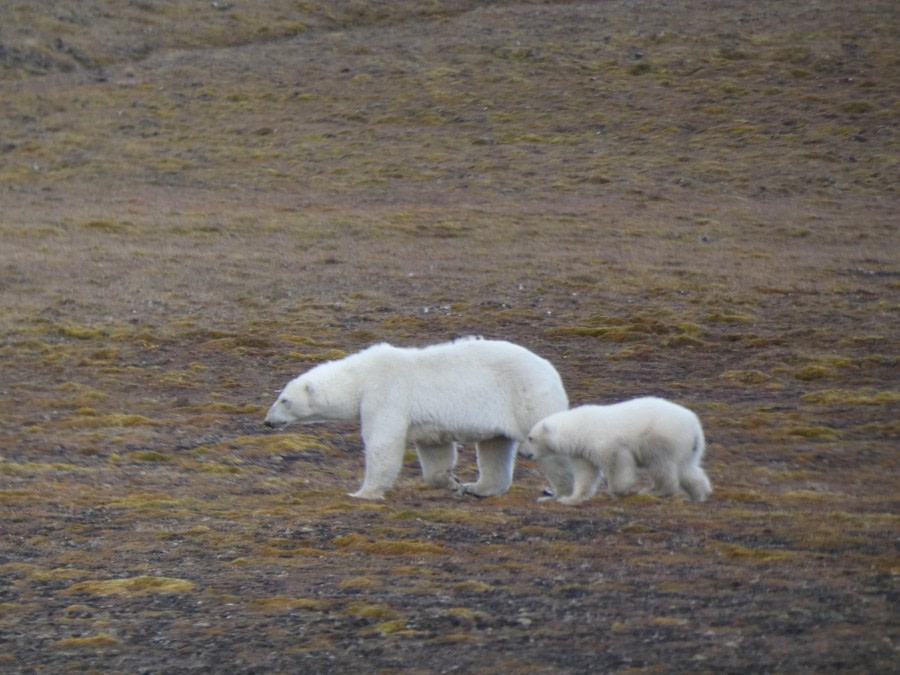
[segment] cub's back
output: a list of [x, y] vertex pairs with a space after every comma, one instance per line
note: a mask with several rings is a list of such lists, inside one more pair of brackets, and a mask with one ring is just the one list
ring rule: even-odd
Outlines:
[[643, 427], [648, 430], [669, 438], [687, 443], [692, 442], [700, 425], [698, 417], [690, 410], [680, 405], [668, 400], [655, 397], [644, 397], [616, 404], [621, 407], [622, 414], [634, 425], [635, 431]]
[[580, 406], [559, 414], [569, 419], [568, 424], [587, 431], [592, 429], [603, 432], [617, 432], [623, 434], [640, 434], [650, 431], [672, 434], [691, 431], [700, 423], [693, 412], [673, 402], [655, 397], [643, 397], [618, 403], [603, 405], [589, 404]]

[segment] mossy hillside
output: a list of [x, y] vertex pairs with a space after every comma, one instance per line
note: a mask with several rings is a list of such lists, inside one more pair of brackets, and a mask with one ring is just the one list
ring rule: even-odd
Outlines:
[[[398, 24], [389, 38], [373, 44], [369, 30], [314, 31], [298, 40], [255, 43], [237, 52], [246, 59], [265, 59], [266, 77], [238, 78], [240, 65], [213, 52], [169, 53], [117, 68], [104, 82], [80, 82], [51, 96], [40, 90], [17, 97], [15, 111], [44, 131], [39, 142], [29, 138], [26, 125], [12, 126], [7, 181], [113, 175], [189, 187], [277, 187], [294, 184], [359, 193], [377, 186], [464, 186], [468, 192], [607, 193], [626, 183], [633, 193], [662, 197], [690, 186], [708, 194], [842, 194], [848, 191], [889, 189], [893, 182], [891, 112], [897, 100], [882, 46], [891, 24], [887, 21], [842, 43], [835, 35], [843, 26], [842, 12], [822, 13], [820, 30], [806, 37], [800, 49], [789, 27], [800, 8], [756, 9], [736, 23], [731, 8], [711, 9], [704, 22], [685, 24], [675, 9], [659, 8], [628, 20], [604, 7], [580, 8], [578, 30], [551, 14], [554, 9], [498, 7], [442, 18], [427, 42], [412, 23]], [[73, 108], [83, 112], [78, 125], [56, 123]], [[791, 62], [806, 62], [810, 77], [792, 75]], [[529, 167], [536, 163], [553, 173], [553, 181], [543, 180]], [[487, 31], [483, 27], [502, 19], [504, 29]], [[365, 150], [374, 145], [385, 149], [375, 157]], [[104, 113], [121, 102], [114, 117]], [[728, 160], [738, 150], [742, 163]]]
[[388, 23], [448, 15], [463, 11], [476, 3], [458, 2], [413, 3], [401, 2], [377, 7], [349, 0], [325, 2], [302, 2], [286, 8], [283, 3], [264, 0], [248, 8], [225, 2], [201, 6], [166, 0], [159, 2], [129, 2], [114, 0], [101, 6], [84, 6], [76, 2], [59, 4], [42, 1], [12, 6], [6, 9], [4, 26], [8, 43], [0, 63], [0, 78], [14, 79], [52, 72], [102, 68], [117, 63], [138, 60], [161, 50], [223, 48], [283, 39], [313, 31], [334, 30], [343, 26]]

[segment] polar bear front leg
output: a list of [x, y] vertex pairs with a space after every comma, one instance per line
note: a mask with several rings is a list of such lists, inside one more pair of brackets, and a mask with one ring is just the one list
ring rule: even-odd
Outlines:
[[364, 439], [365, 451], [365, 475], [362, 487], [356, 493], [348, 493], [351, 497], [376, 500], [383, 499], [385, 493], [394, 483], [402, 468], [405, 445], [405, 435], [394, 437], [375, 436], [371, 439]]
[[558, 499], [560, 503], [571, 505], [582, 502], [590, 498], [595, 492], [599, 483], [600, 468], [588, 460], [582, 457], [572, 457], [572, 464], [574, 472], [574, 486], [571, 495], [563, 496]]
[[454, 473], [457, 460], [457, 450], [455, 442], [445, 445], [426, 446], [417, 444], [416, 448], [425, 482], [431, 487], [458, 490], [461, 486]]
[[463, 484], [462, 488], [464, 493], [482, 497], [490, 497], [504, 494], [510, 487], [512, 480], [518, 442], [504, 437], [477, 442], [477, 460], [479, 475], [477, 482]]

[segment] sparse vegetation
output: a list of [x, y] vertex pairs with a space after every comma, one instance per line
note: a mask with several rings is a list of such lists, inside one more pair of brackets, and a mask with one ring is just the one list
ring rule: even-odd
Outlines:
[[[900, 14], [890, 1], [804, 3], [569, 2], [175, 2], [10, 2], [0, 12], [0, 568], [0, 668], [6, 671], [440, 672], [449, 667], [481, 672], [891, 672], [897, 646], [897, 452], [900, 430], [897, 204]], [[260, 425], [265, 410], [290, 376], [380, 340], [414, 346], [472, 333], [520, 342], [556, 363], [574, 402], [608, 402], [650, 393], [695, 408], [705, 424], [713, 495], [706, 505], [638, 496], [616, 501], [601, 496], [577, 508], [534, 502], [544, 484], [534, 464], [522, 460], [508, 495], [478, 502], [423, 487], [412, 452], [388, 501], [370, 504], [346, 498], [363, 476], [358, 428], [339, 424], [271, 431]], [[462, 449], [461, 478], [474, 474], [472, 448]]]

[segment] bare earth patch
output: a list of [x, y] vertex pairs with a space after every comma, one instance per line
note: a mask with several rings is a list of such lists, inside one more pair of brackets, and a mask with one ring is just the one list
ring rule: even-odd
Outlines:
[[[0, 11], [0, 586], [0, 667], [6, 672], [382, 672], [583, 673], [594, 672], [890, 672], [897, 661], [900, 256], [898, 252], [898, 10], [891, 2], [575, 2], [285, 3], [109, 2], [19, 3]], [[361, 442], [354, 424], [266, 430], [261, 416], [285, 381], [313, 365], [380, 341], [419, 346], [467, 334], [513, 340], [553, 361], [574, 403], [614, 401], [648, 393], [674, 399], [700, 414], [710, 445], [706, 466], [715, 489], [709, 503], [600, 496], [576, 508], [535, 502], [544, 484], [533, 463], [521, 460], [508, 495], [479, 501], [425, 488], [412, 455], [387, 501], [369, 504], [345, 497], [362, 479]], [[461, 477], [474, 475], [473, 449], [463, 449]]]

